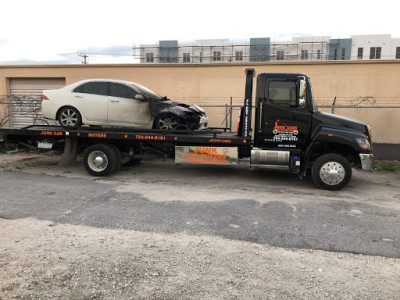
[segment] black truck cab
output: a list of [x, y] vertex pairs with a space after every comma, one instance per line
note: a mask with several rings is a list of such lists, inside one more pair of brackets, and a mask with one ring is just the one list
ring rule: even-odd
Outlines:
[[251, 152], [251, 163], [255, 166], [267, 166], [271, 167], [286, 166], [292, 172], [304, 177], [310, 169], [315, 185], [327, 189], [338, 189], [347, 184], [351, 178], [351, 166], [366, 169], [371, 169], [373, 160], [371, 137], [369, 126], [360, 122], [330, 114], [319, 112], [315, 103], [310, 79], [304, 74], [270, 73], [262, 73], [257, 76], [255, 100], [254, 143]]

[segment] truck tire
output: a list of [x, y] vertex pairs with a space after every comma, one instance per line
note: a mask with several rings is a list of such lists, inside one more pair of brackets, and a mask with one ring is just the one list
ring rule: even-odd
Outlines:
[[315, 185], [319, 188], [329, 190], [338, 190], [342, 188], [347, 185], [351, 178], [352, 174], [352, 170], [348, 161], [343, 157], [337, 154], [329, 153], [330, 154], [325, 154], [317, 158], [312, 167], [311, 172], [312, 179]]
[[117, 171], [118, 171], [122, 164], [122, 156], [121, 152], [117, 146], [113, 144], [109, 144], [114, 150], [117, 156], [117, 162], [115, 168], [115, 169], [112, 173], [116, 172]]
[[83, 159], [85, 168], [89, 174], [100, 177], [109, 175], [113, 173], [117, 169], [118, 165], [118, 155], [115, 150], [113, 146], [109, 144], [96, 144], [89, 147], [84, 151], [84, 155]]

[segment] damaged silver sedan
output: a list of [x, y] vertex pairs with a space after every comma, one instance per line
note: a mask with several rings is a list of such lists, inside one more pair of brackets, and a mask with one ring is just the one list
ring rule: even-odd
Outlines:
[[118, 80], [91, 79], [77, 82], [60, 89], [43, 91], [42, 113], [45, 118], [57, 120], [62, 127], [74, 127], [84, 125], [129, 127], [148, 128], [171, 130], [196, 130], [208, 128], [208, 118], [204, 110], [196, 105], [188, 105], [172, 101], [166, 97], [162, 97], [149, 89], [136, 83]]

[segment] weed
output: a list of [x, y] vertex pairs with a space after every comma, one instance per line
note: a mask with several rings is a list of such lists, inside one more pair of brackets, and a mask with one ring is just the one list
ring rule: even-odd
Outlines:
[[374, 165], [374, 169], [378, 171], [386, 171], [395, 172], [400, 171], [400, 162], [398, 161], [383, 161], [377, 160], [379, 161], [375, 161]]

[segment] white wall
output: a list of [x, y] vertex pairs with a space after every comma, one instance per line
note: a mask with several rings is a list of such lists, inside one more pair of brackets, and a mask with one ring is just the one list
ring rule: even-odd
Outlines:
[[352, 40], [352, 48], [351, 59], [356, 60], [358, 52], [358, 48], [363, 48], [363, 60], [370, 60], [370, 47], [382, 47], [381, 54], [381, 59], [395, 59], [396, 51], [396, 47], [400, 47], [400, 38], [392, 38], [391, 35], [386, 34], [384, 35], [355, 35], [351, 36]]

